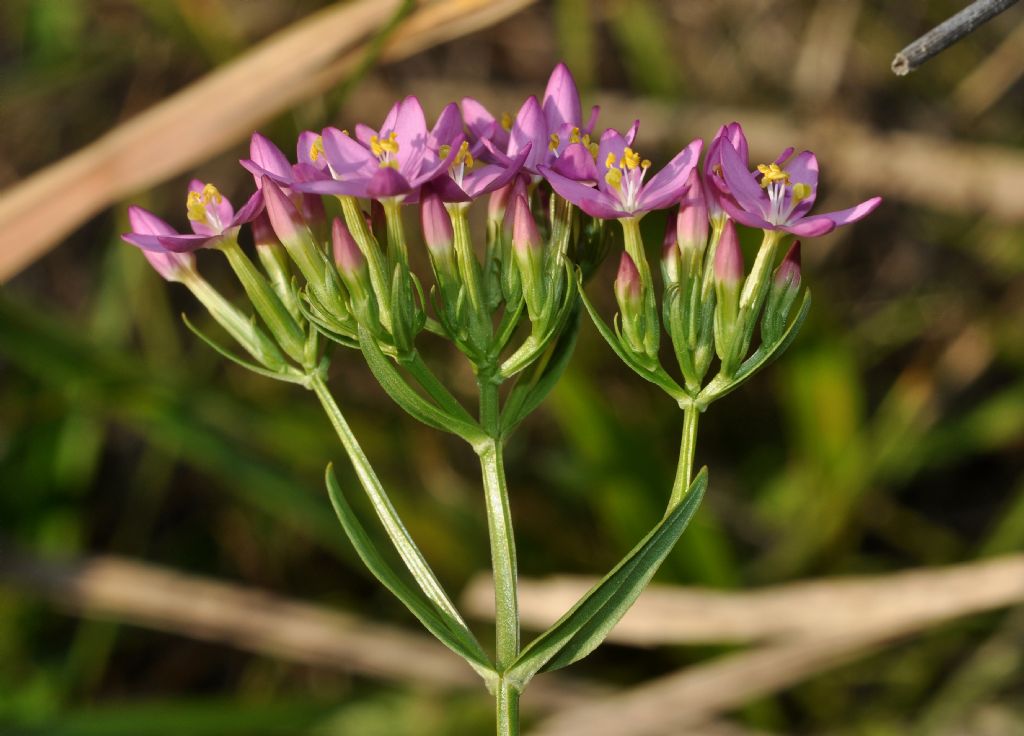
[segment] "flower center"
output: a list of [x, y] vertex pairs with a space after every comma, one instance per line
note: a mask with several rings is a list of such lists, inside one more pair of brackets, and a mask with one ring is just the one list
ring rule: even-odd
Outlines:
[[[466, 171], [472, 170], [475, 165], [475, 159], [469, 150], [469, 143], [463, 140], [455, 156], [449, 169], [449, 173], [455, 181], [461, 185]], [[438, 152], [441, 158], [446, 159], [449, 155], [451, 151], [451, 146], [447, 144], [440, 145]]]
[[585, 134], [581, 135], [579, 127], [574, 127], [570, 134], [570, 143], [581, 143], [591, 154], [596, 161], [599, 151], [599, 147], [597, 143], [592, 141], [590, 134]]
[[605, 165], [606, 169], [605, 182], [617, 192], [624, 205], [628, 208], [634, 207], [642, 186], [643, 179], [651, 165], [651, 160], [641, 158], [640, 154], [627, 146], [619, 160], [612, 151], [606, 156]]
[[201, 191], [193, 191], [189, 192], [186, 205], [188, 219], [194, 222], [203, 223], [215, 229], [222, 229], [223, 225], [215, 210], [211, 210], [210, 204], [222, 204], [223, 196], [213, 184], [207, 183]]
[[784, 170], [776, 163], [769, 164], [761, 164], [757, 166], [757, 170], [763, 175], [760, 183], [761, 187], [766, 189], [772, 184], [776, 182], [788, 183], [790, 178], [789, 173]]
[[395, 155], [399, 150], [399, 145], [397, 141], [397, 133], [393, 131], [385, 137], [381, 137], [377, 135], [372, 136], [370, 140], [370, 145], [373, 155], [378, 158], [381, 168], [385, 167], [398, 168], [398, 163]]
[[774, 224], [781, 224], [787, 221], [798, 203], [808, 198], [812, 192], [810, 184], [799, 182], [791, 183], [791, 175], [776, 163], [758, 165], [757, 170], [761, 175], [760, 186], [766, 190], [770, 203], [770, 212], [768, 220]]

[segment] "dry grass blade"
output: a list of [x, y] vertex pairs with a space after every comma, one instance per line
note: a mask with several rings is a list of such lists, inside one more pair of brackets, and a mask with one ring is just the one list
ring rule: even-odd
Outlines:
[[[89, 618], [114, 621], [226, 645], [290, 662], [440, 689], [476, 689], [482, 683], [469, 666], [433, 639], [392, 626], [367, 621], [356, 616], [281, 597], [265, 591], [208, 579], [137, 561], [109, 556], [88, 558], [73, 562], [46, 561], [0, 547], [0, 584], [39, 595], [63, 609]], [[532, 689], [523, 707], [547, 711], [572, 707], [605, 696], [605, 688], [557, 676]]]
[[[853, 634], [862, 631], [899, 631], [904, 627], [921, 628], [936, 622], [1024, 601], [1024, 555], [1012, 555], [984, 561], [887, 575], [801, 582], [746, 592], [723, 592], [656, 585], [645, 591], [608, 637], [610, 642], [648, 647], [667, 644], [719, 642], [746, 642]], [[549, 626], [595, 583], [591, 578], [558, 577], [543, 581], [520, 579], [520, 617], [525, 625], [539, 629]], [[494, 615], [490, 581], [481, 577], [473, 581], [464, 595], [464, 606], [471, 615]]]
[[[392, 17], [400, 6], [399, 0], [358, 0], [328, 8], [309, 16], [164, 101], [133, 118], [86, 147], [0, 193], [0, 281], [4, 281], [35, 260], [86, 219], [123, 198], [181, 172], [246, 137], [256, 127], [301, 100], [330, 86], [356, 65], [364, 52], [361, 44]], [[384, 50], [384, 58], [396, 59], [495, 22], [529, 4], [533, 0], [439, 0], [424, 3], [396, 28]]]

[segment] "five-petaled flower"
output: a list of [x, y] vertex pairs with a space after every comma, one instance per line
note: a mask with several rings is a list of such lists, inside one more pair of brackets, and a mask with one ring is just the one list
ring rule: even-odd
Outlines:
[[787, 149], [774, 163], [758, 165], [756, 173], [749, 172], [745, 158], [729, 140], [723, 139], [720, 151], [721, 181], [717, 177], [712, 180], [726, 196], [719, 197], [719, 202], [728, 214], [741, 224], [766, 230], [778, 230], [804, 237], [820, 236], [832, 231], [837, 227], [856, 222], [872, 212], [881, 202], [881, 197], [873, 197], [849, 209], [814, 215], [809, 214], [816, 199], [818, 183], [818, 164], [815, 155], [809, 151], [804, 151], [789, 160], [793, 149]]
[[541, 166], [540, 170], [556, 192], [593, 217], [609, 219], [639, 217], [648, 212], [670, 206], [679, 201], [686, 189], [688, 177], [697, 163], [702, 143], [700, 139], [694, 140], [674, 157], [665, 167], [645, 183], [644, 179], [652, 163], [631, 148], [626, 138], [617, 131], [609, 129], [602, 136], [599, 146], [598, 163], [606, 168], [604, 174], [598, 177], [596, 188], [583, 181], [579, 181], [559, 173], [553, 168]]

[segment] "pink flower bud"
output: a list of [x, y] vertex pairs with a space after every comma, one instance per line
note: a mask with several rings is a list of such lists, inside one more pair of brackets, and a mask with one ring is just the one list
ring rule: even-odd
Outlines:
[[424, 189], [421, 204], [421, 221], [425, 241], [429, 249], [436, 255], [442, 255], [452, 251], [454, 235], [451, 219], [438, 193], [432, 190]]
[[538, 251], [542, 246], [542, 240], [532, 213], [525, 197], [517, 194], [513, 199], [510, 207], [513, 213], [513, 226], [512, 241], [517, 254], [524, 255], [531, 251]]
[[265, 246], [279, 246], [280, 242], [272, 227], [269, 218], [264, 211], [251, 223], [252, 233], [256, 247]]
[[774, 280], [776, 288], [799, 290], [801, 283], [801, 263], [800, 250], [801, 242], [798, 240], [794, 242], [776, 271]]
[[722, 235], [715, 253], [714, 268], [714, 274], [716, 281], [728, 286], [738, 285], [743, 278], [744, 268], [743, 256], [733, 222], [729, 220], [725, 225]]
[[687, 194], [681, 203], [677, 219], [677, 235], [680, 248], [684, 252], [692, 249], [702, 253], [707, 243], [709, 226], [708, 211], [702, 186], [696, 169], [690, 172], [687, 182]]
[[681, 265], [680, 251], [677, 239], [677, 220], [669, 215], [666, 221], [666, 227], [662, 247], [662, 267], [666, 283], [677, 283], [680, 277]]
[[621, 311], [625, 313], [636, 309], [640, 302], [641, 296], [641, 282], [639, 272], [634, 262], [627, 252], [622, 252], [618, 270], [614, 285], [614, 291]]
[[490, 195], [488, 201], [488, 219], [491, 221], [501, 221], [505, 216], [505, 212], [511, 195], [516, 183], [510, 183], [493, 191]]
[[292, 241], [305, 229], [305, 224], [300, 213], [292, 201], [270, 177], [262, 176], [261, 187], [264, 196], [267, 214], [274, 231], [280, 240], [285, 243]]
[[343, 221], [339, 218], [335, 217], [332, 224], [332, 246], [334, 259], [343, 274], [347, 276], [355, 275], [365, 267], [365, 259], [357, 244]]

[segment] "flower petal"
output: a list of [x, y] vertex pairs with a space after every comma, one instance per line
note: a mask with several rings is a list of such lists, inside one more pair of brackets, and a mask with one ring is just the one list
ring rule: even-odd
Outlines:
[[388, 166], [384, 166], [379, 168], [367, 185], [366, 192], [368, 197], [375, 199], [400, 196], [409, 192], [412, 188], [408, 180], [395, 168]]
[[874, 197], [851, 207], [843, 210], [819, 214], [803, 219], [802, 222], [816, 222], [820, 220], [825, 219], [831, 222], [836, 226], [844, 226], [860, 220], [872, 212], [882, 203], [882, 197]]
[[579, 181], [596, 185], [600, 177], [595, 161], [589, 150], [581, 143], [571, 143], [563, 150], [561, 154], [553, 163], [551, 169], [565, 177]]
[[356, 177], [362, 177], [369, 178], [378, 164], [372, 153], [358, 142], [336, 128], [331, 127], [324, 129], [322, 136], [325, 156], [334, 177], [340, 180], [345, 180]]
[[726, 213], [738, 222], [749, 227], [772, 230], [777, 229], [776, 226], [770, 223], [765, 219], [755, 213], [750, 212], [742, 208], [731, 196], [719, 193], [717, 200], [718, 203]]
[[219, 234], [211, 236], [196, 234], [194, 235], [185, 234], [181, 235], [162, 235], [156, 236], [160, 245], [164, 250], [176, 253], [189, 253], [204, 247], [220, 239], [221, 235]]
[[644, 186], [637, 200], [638, 210], [649, 211], [665, 208], [680, 200], [688, 185], [688, 177], [698, 162], [703, 142], [699, 137], [693, 141], [680, 152]]
[[470, 139], [476, 142], [486, 138], [493, 141], [496, 147], [503, 151], [507, 150], [510, 140], [509, 131], [505, 130], [502, 126], [486, 108], [475, 99], [466, 97], [462, 99], [461, 106], [464, 121], [470, 132]]
[[631, 214], [623, 211], [618, 200], [600, 190], [563, 176], [546, 166], [540, 166], [540, 172], [559, 195], [576, 205], [587, 214], [593, 217], [605, 219], [613, 219], [627, 216]]
[[577, 128], [581, 126], [582, 111], [578, 89], [573, 77], [567, 66], [563, 63], [558, 63], [552, 72], [549, 78], [543, 99], [542, 107], [549, 131], [554, 131], [564, 124]]
[[247, 201], [231, 220], [231, 226], [236, 226], [253, 221], [264, 209], [264, 201], [262, 191], [258, 189]]
[[538, 171], [537, 166], [542, 163], [547, 152], [548, 136], [547, 124], [540, 105], [535, 97], [531, 96], [524, 102], [517, 115], [513, 124], [510, 135], [510, 140], [507, 152], [510, 157], [515, 156], [525, 149], [528, 144], [532, 144], [532, 149], [526, 163], [526, 168], [534, 172]]
[[326, 168], [326, 161], [324, 156], [320, 156], [314, 161], [312, 157], [312, 151], [315, 143], [321, 135], [313, 131], [304, 131], [297, 137], [296, 151], [298, 164], [303, 164], [318, 169], [322, 169]]
[[291, 164], [282, 151], [272, 142], [267, 138], [259, 133], [253, 133], [250, 143], [250, 159], [258, 166], [276, 178], [287, 179], [291, 173]]
[[721, 148], [721, 164], [724, 181], [732, 197], [740, 207], [762, 218], [767, 218], [770, 206], [769, 198], [749, 170], [732, 143], [723, 140]]
[[777, 228], [786, 232], [802, 237], [816, 237], [824, 235], [834, 230], [836, 226], [834, 222], [825, 217], [818, 218], [806, 218]]
[[[796, 184], [800, 183], [808, 185], [810, 189], [809, 195], [795, 206], [789, 219], [794, 220], [801, 218], [812, 208], [816, 199], [819, 174], [818, 163], [815, 155], [809, 151], [801, 151], [786, 168], [790, 176], [790, 184]], [[785, 205], [788, 209], [792, 188], [787, 187], [787, 201]]]
[[178, 232], [165, 221], [146, 209], [132, 204], [128, 209], [128, 216], [130, 225], [136, 234], [157, 235], [174, 235]]
[[431, 131], [431, 145], [438, 147], [442, 145], [451, 145], [451, 141], [457, 136], [463, 133], [463, 123], [461, 114], [458, 107], [455, 103], [449, 103], [442, 111]]
[[398, 105], [394, 121], [387, 120], [380, 130], [383, 138], [394, 131], [399, 148], [395, 156], [399, 164], [399, 168], [405, 176], [414, 175], [427, 149], [428, 133], [424, 111], [418, 99], [413, 96], [407, 96]]

